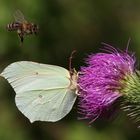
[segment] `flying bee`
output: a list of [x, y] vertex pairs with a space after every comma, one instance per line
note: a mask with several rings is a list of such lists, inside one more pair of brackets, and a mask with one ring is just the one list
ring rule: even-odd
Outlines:
[[39, 29], [38, 25], [35, 24], [27, 21], [28, 20], [25, 20], [23, 13], [19, 10], [17, 10], [14, 14], [15, 22], [13, 22], [7, 25], [7, 30], [10, 31], [17, 31], [17, 33], [20, 39], [21, 43], [23, 43], [24, 37], [26, 35], [36, 34], [35, 35], [38, 33], [38, 29]]

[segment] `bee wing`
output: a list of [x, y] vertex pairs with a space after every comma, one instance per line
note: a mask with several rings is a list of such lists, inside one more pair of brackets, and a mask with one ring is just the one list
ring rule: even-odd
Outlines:
[[23, 23], [21, 22], [26, 22], [26, 21], [23, 14], [20, 10], [16, 10], [14, 14], [15, 21], [18, 22]]

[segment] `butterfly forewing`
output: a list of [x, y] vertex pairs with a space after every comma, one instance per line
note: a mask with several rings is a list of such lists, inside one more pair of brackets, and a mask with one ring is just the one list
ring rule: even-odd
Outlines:
[[3, 71], [1, 75], [6, 79], [8, 80], [8, 81], [14, 89], [16, 93], [16, 104], [19, 110], [32, 122], [39, 120], [42, 121], [50, 121], [54, 122], [59, 120], [69, 113], [76, 99], [76, 88], [71, 90], [70, 87], [71, 81], [69, 71], [63, 68], [58, 66], [41, 64], [32, 62], [22, 61], [20, 62], [16, 62], [10, 65]]

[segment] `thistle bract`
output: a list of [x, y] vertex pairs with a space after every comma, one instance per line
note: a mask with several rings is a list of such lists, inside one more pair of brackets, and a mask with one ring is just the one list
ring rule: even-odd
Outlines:
[[[134, 117], [134, 113], [138, 115], [140, 112], [139, 105], [140, 107], [140, 79], [140, 75], [138, 71], [136, 71], [135, 66], [135, 58], [133, 54], [129, 54], [126, 50], [125, 52], [121, 51], [117, 51], [116, 49], [112, 49], [108, 48], [106, 53], [101, 53], [93, 54], [89, 55], [86, 61], [87, 66], [85, 66], [81, 67], [78, 84], [80, 88], [79, 93], [80, 93], [79, 100], [79, 113], [81, 114], [81, 118], [90, 120], [92, 122], [102, 116], [103, 118], [106, 113], [110, 114], [110, 111], [114, 104], [117, 100], [119, 97], [123, 98], [122, 105], [122, 109], [126, 111], [129, 111], [128, 115], [132, 116], [133, 115]], [[136, 116], [135, 114], [135, 118], [136, 120]]]

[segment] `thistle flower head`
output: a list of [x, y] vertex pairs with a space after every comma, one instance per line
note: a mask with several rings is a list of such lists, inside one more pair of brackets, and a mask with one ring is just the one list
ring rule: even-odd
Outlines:
[[107, 113], [111, 113], [108, 111], [110, 111], [113, 105], [117, 100], [120, 97], [126, 94], [126, 93], [122, 91], [126, 91], [126, 84], [124, 84], [130, 81], [125, 77], [128, 77], [134, 73], [135, 71], [135, 60], [134, 56], [129, 54], [127, 51], [123, 52], [122, 51], [118, 51], [115, 49], [112, 50], [108, 48], [106, 53], [101, 53], [93, 54], [89, 55], [86, 61], [87, 66], [85, 66], [81, 67], [78, 83], [80, 88], [79, 94], [80, 92], [79, 101], [79, 111], [82, 116], [83, 119], [87, 119], [91, 121], [92, 122], [98, 118], [102, 116], [102, 117]]

